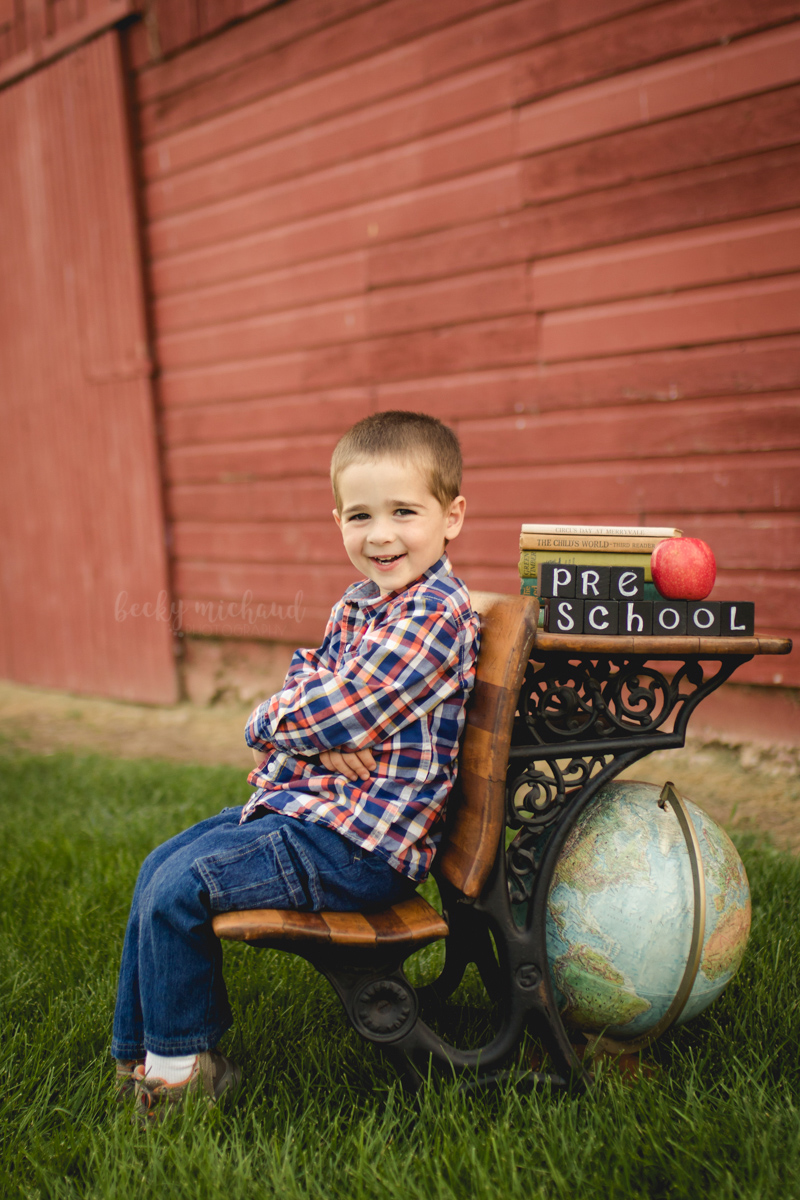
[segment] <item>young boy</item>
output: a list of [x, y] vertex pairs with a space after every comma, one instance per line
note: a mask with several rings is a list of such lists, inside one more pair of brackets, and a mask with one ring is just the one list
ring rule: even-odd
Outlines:
[[336, 520], [350, 561], [367, 580], [351, 585], [334, 608], [320, 649], [295, 652], [282, 691], [254, 709], [244, 733], [257, 761], [248, 781], [257, 789], [243, 808], [226, 809], [171, 839], [148, 856], [137, 880], [122, 956], [112, 1047], [121, 1093], [135, 1089], [140, 1116], [154, 1116], [196, 1089], [215, 1099], [239, 1082], [240, 1070], [213, 1048], [232, 1022], [221, 967], [221, 949], [210, 923], [217, 912], [260, 907], [350, 911], [385, 907], [405, 897], [427, 876], [435, 850], [437, 829], [454, 776], [466, 700], [474, 681], [479, 625], [464, 584], [451, 574], [444, 547], [461, 531], [466, 501], [460, 494], [462, 456], [454, 433], [429, 415], [384, 411], [359, 422], [337, 443], [331, 465]]

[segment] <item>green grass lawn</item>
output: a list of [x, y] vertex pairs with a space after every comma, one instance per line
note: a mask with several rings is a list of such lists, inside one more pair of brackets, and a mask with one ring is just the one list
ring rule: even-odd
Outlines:
[[723, 997], [703, 1015], [649, 1052], [653, 1072], [631, 1087], [609, 1072], [587, 1096], [505, 1091], [490, 1096], [464, 1097], [451, 1082], [436, 1082], [416, 1101], [405, 1096], [391, 1067], [349, 1029], [333, 993], [308, 965], [291, 955], [226, 946], [227, 979], [238, 1022], [224, 1046], [243, 1065], [247, 1087], [235, 1105], [211, 1112], [195, 1106], [155, 1131], [131, 1127], [129, 1112], [113, 1103], [108, 1044], [122, 934], [138, 865], [149, 849], [190, 823], [246, 797], [239, 770], [71, 756], [27, 757], [0, 756], [0, 829], [2, 1068], [2, 1194], [7, 1197], [149, 1197], [231, 1200], [272, 1197], [424, 1198], [747, 1197], [800, 1197], [800, 1063], [799, 1059], [800, 861], [752, 841], [740, 843], [754, 894], [753, 932], [743, 967]]

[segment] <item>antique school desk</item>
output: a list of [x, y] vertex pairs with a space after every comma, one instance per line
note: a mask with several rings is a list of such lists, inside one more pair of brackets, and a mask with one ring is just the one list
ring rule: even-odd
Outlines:
[[[557, 1086], [590, 1081], [568, 1038], [555, 1005], [546, 951], [546, 903], [557, 859], [569, 831], [601, 786], [653, 751], [683, 746], [689, 718], [699, 703], [756, 654], [788, 654], [791, 640], [771, 637], [670, 637], [559, 635], [537, 629], [538, 602], [525, 597], [472, 593], [473, 604], [481, 619], [481, 644], [476, 681], [460, 750], [458, 783], [448, 802], [447, 826], [433, 867], [444, 909], [441, 915], [419, 895], [381, 912], [349, 914], [264, 910], [225, 913], [214, 918], [217, 936], [303, 955], [331, 981], [355, 1030], [394, 1060], [411, 1089], [425, 1079], [431, 1065], [462, 1076], [466, 1087], [488, 1087], [508, 1077]], [[447, 1005], [470, 963], [475, 964], [496, 1010], [496, 1020], [483, 1045], [464, 1050], [448, 1042]], [[445, 937], [445, 962], [436, 982], [415, 990], [403, 971], [403, 962], [418, 949]], [[545, 1071], [519, 1062], [519, 1048], [527, 1031], [541, 1042], [551, 1066]], [[675, 794], [669, 796], [691, 852], [691, 827]], [[696, 914], [691, 959], [703, 945]], [[676, 1017], [682, 1004], [671, 1008], [663, 1027]], [[692, 859], [697, 900], [697, 860]]]

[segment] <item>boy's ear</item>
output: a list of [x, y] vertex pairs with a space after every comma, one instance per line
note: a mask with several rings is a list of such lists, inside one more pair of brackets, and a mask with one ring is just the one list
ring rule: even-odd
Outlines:
[[447, 514], [446, 530], [445, 534], [447, 541], [453, 540], [460, 532], [464, 521], [466, 506], [466, 498], [460, 495], [455, 498], [450, 507]]
[[337, 508], [333, 508], [332, 513], [333, 517], [340, 530], [341, 528], [341, 518]]

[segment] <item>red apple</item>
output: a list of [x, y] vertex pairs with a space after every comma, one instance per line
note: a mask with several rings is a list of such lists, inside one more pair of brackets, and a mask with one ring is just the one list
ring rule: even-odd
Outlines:
[[652, 578], [660, 594], [667, 599], [679, 600], [701, 600], [706, 598], [712, 590], [716, 576], [716, 562], [711, 548], [701, 539], [683, 537], [664, 540], [655, 547], [651, 557]]

